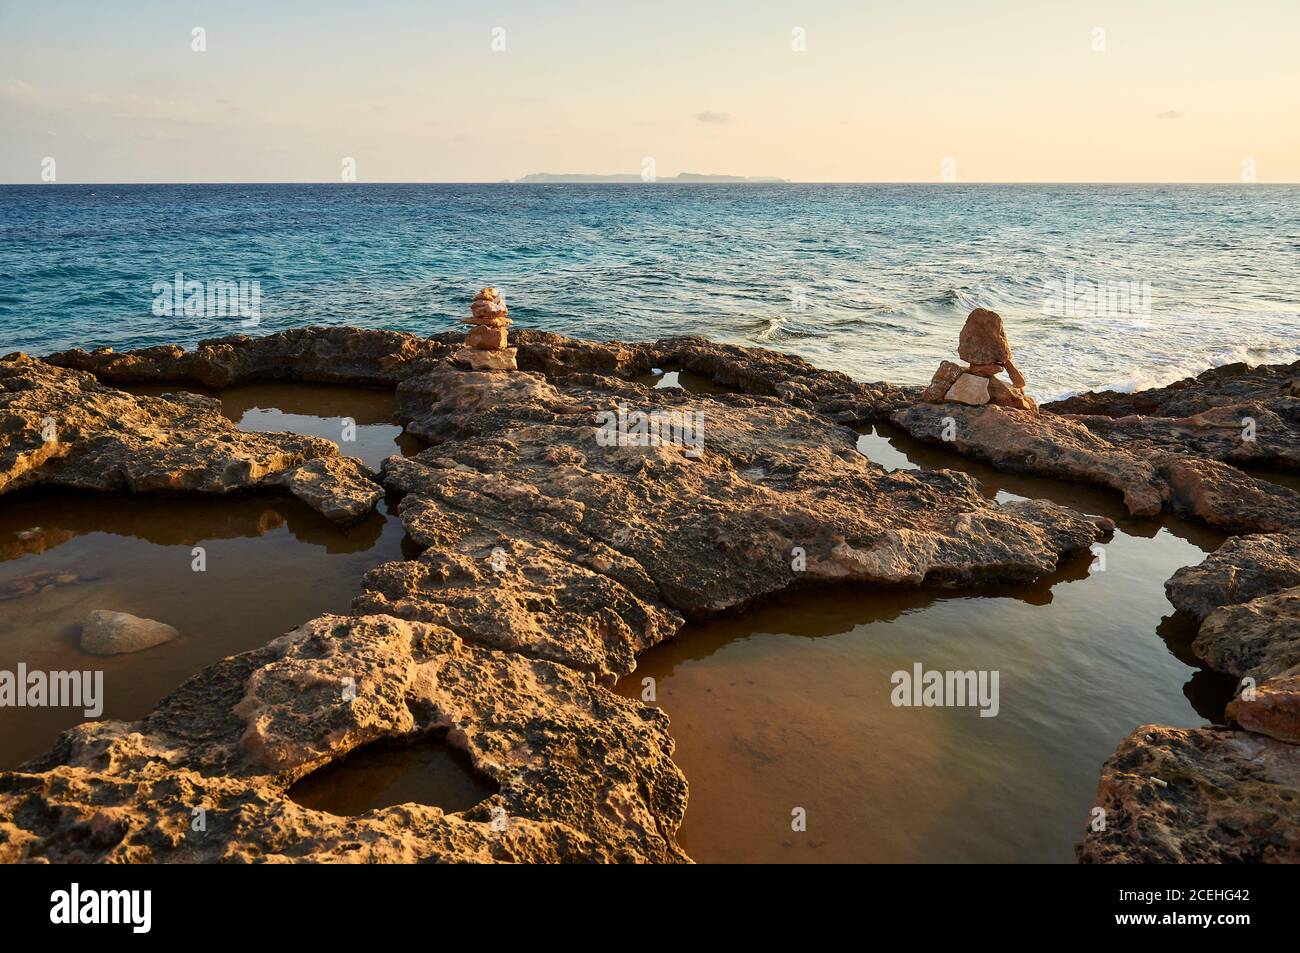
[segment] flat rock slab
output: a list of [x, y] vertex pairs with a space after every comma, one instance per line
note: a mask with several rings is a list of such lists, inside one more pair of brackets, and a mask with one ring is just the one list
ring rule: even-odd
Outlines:
[[[497, 862], [673, 862], [687, 859], [672, 839], [686, 808], [686, 782], [672, 762], [667, 717], [658, 710], [615, 695], [589, 675], [565, 666], [468, 645], [441, 626], [380, 616], [321, 616], [254, 652], [226, 659], [185, 683], [142, 722], [90, 722], [64, 733], [54, 750], [17, 771], [0, 773], [0, 861], [95, 862]], [[443, 731], [448, 744], [467, 752], [475, 770], [497, 785], [499, 792], [460, 814], [410, 802], [346, 818], [301, 807], [285, 795], [294, 781], [369, 742], [422, 738]], [[191, 830], [194, 808], [205, 810], [206, 831]]]
[[[954, 472], [888, 473], [855, 451], [856, 433], [780, 399], [727, 394], [705, 396], [633, 386], [592, 375], [575, 375], [561, 387], [536, 374], [486, 375], [443, 366], [411, 379], [401, 387], [401, 406], [425, 432], [447, 440], [413, 458], [389, 457], [384, 466], [385, 486], [403, 496], [398, 513], [412, 541], [432, 551], [416, 563], [391, 564], [370, 573], [356, 608], [436, 621], [469, 638], [559, 661], [609, 677], [631, 671], [637, 653], [674, 633], [684, 619], [730, 610], [798, 584], [853, 580], [874, 584], [967, 586], [993, 581], [1028, 581], [1052, 572], [1061, 558], [1105, 537], [1111, 524], [1044, 502], [991, 505], [971, 478]], [[638, 419], [656, 415], [664, 427], [640, 436], [633, 433]], [[669, 421], [691, 427], [673, 439]]]
[[1095, 804], [1104, 810], [1105, 831], [1088, 830], [1077, 852], [1080, 862], [1094, 863], [1300, 863], [1300, 748], [1255, 733], [1217, 728], [1183, 729], [1146, 725], [1126, 737], [1103, 766]]
[[283, 485], [327, 516], [346, 523], [366, 515], [382, 493], [358, 464], [340, 459], [336, 445], [322, 439], [285, 433], [248, 433], [239, 430], [221, 414], [217, 400], [183, 392], [167, 397], [137, 397], [101, 384], [90, 373], [58, 367], [18, 354], [0, 360], [0, 494], [40, 485], [99, 492], [223, 495]]
[[1189, 453], [1173, 453], [1149, 446], [1115, 444], [1097, 434], [1077, 417], [1045, 413], [1037, 414], [996, 406], [970, 407], [954, 404], [915, 403], [894, 412], [891, 419], [915, 438], [944, 445], [957, 453], [1007, 471], [1089, 484], [1121, 492], [1127, 509], [1135, 516], [1153, 516], [1167, 511], [1199, 520], [1224, 531], [1240, 533], [1300, 530], [1300, 493], [1253, 477], [1229, 464]]

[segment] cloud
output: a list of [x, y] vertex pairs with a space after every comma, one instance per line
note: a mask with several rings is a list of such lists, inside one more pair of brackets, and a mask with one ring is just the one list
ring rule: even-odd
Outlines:
[[1174, 120], [1183, 118], [1187, 115], [1185, 112], [1176, 110], [1170, 110], [1156, 114], [1155, 119], [1160, 120]]
[[724, 112], [704, 111], [694, 114], [694, 119], [707, 124], [721, 125], [730, 123], [732, 120], [731, 114]]

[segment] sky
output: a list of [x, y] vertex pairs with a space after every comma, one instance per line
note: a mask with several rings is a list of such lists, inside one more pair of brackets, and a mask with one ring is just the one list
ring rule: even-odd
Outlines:
[[810, 182], [1300, 182], [1300, 0], [1029, 0], [781, 0], [658, 2], [544, 0], [191, 1], [0, 0], [0, 183], [36, 183], [52, 174], [59, 183], [150, 182], [334, 182], [351, 166], [360, 182], [493, 182], [534, 173], [640, 173], [650, 159], [658, 177], [688, 172], [777, 177]]

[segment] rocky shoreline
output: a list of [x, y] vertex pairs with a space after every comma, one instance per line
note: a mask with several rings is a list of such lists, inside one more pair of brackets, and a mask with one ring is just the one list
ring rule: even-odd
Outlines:
[[[998, 468], [1116, 489], [1134, 514], [1177, 513], [1237, 535], [1199, 567], [1182, 570], [1167, 584], [1172, 602], [1202, 621], [1195, 648], [1215, 667], [1255, 683], [1228, 711], [1240, 729], [1139, 727], [1103, 766], [1097, 804], [1105, 810], [1105, 830], [1089, 830], [1079, 851], [1081, 861], [1297, 860], [1300, 856], [1300, 643], [1294, 636], [1300, 581], [1300, 493], [1250, 475], [1242, 466], [1295, 467], [1300, 459], [1300, 368], [1223, 368], [1148, 395], [1088, 395], [1041, 409], [923, 401], [922, 388], [860, 383], [783, 354], [684, 337], [640, 344], [590, 342], [537, 331], [508, 331], [518, 371], [468, 371], [455, 366], [461, 337], [309, 327], [258, 338], [235, 336], [184, 349], [96, 350], [0, 359], [0, 494], [46, 485], [88, 492], [223, 495], [287, 491], [342, 525], [363, 517], [387, 493], [420, 555], [367, 572], [350, 616], [321, 616], [193, 676], [139, 723], [91, 722], [64, 733], [50, 753], [0, 777], [0, 859], [8, 861], [687, 861], [675, 838], [688, 798], [665, 714], [607, 690], [646, 648], [675, 635], [687, 620], [738, 609], [792, 587], [847, 581], [878, 585], [963, 587], [1035, 580], [1107, 536], [1112, 524], [1045, 501], [988, 502], [972, 477], [953, 470], [886, 471], [857, 453], [854, 426], [886, 421]], [[331, 382], [395, 388], [405, 429], [432, 445], [412, 458], [390, 457], [376, 475], [319, 438], [240, 432], [186, 385], [218, 389], [255, 381]], [[411, 803], [343, 818], [303, 808], [285, 795], [293, 783], [364, 745], [433, 735], [462, 750], [499, 792], [459, 815]], [[636, 415], [662, 423], [703, 415], [704, 442], [601, 440], [602, 425]], [[636, 382], [655, 368], [704, 374], [719, 392], [700, 395]], [[177, 385], [174, 395], [141, 398], [115, 388], [132, 384]], [[206, 832], [190, 829], [195, 809], [206, 812]]]

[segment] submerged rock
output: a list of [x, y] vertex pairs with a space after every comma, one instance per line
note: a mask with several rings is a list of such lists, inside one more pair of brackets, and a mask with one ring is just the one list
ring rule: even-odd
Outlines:
[[138, 652], [171, 641], [180, 634], [175, 627], [155, 620], [141, 618], [127, 613], [107, 610], [96, 610], [90, 613], [83, 625], [80, 640], [82, 650], [95, 655], [111, 655]]

